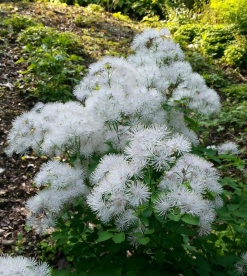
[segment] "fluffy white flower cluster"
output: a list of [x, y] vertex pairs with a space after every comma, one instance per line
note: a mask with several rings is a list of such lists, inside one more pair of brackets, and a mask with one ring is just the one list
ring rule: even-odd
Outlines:
[[[90, 177], [93, 188], [90, 192], [83, 183], [85, 177], [82, 170], [54, 161], [42, 167], [35, 179], [36, 184], [49, 186], [27, 202], [27, 206], [32, 212], [28, 222], [42, 232], [54, 224], [54, 216], [58, 215], [65, 203], [73, 201], [76, 196], [87, 196], [87, 203], [103, 222], [114, 220], [117, 227], [122, 230], [129, 230], [133, 226], [141, 231], [146, 228], [135, 213], [139, 206], [149, 204], [161, 216], [178, 207], [181, 212], [200, 217], [200, 233], [208, 233], [215, 214], [214, 209], [223, 203], [219, 197], [221, 189], [217, 182], [217, 173], [208, 162], [190, 154], [191, 143], [198, 144], [197, 135], [186, 124], [181, 107], [186, 107], [185, 110], [203, 113], [217, 112], [220, 107], [219, 98], [216, 92], [207, 87], [202, 77], [192, 72], [192, 68], [184, 59], [184, 55], [180, 47], [169, 38], [169, 30], [147, 30], [136, 36], [132, 44], [132, 49], [135, 53], [126, 59], [122, 58], [106, 57], [90, 66], [88, 74], [74, 90], [74, 94], [80, 102], [38, 104], [29, 112], [25, 113], [16, 119], [8, 136], [9, 145], [6, 151], [10, 156], [13, 152], [22, 153], [29, 147], [48, 156], [60, 155], [65, 152], [80, 154], [90, 161], [91, 155], [95, 153], [103, 157], [99, 165]], [[146, 183], [142, 177], [150, 169], [164, 175], [161, 184]], [[109, 151], [108, 142], [122, 155], [104, 155]], [[207, 200], [207, 192], [216, 197], [214, 201]], [[151, 193], [158, 198], [151, 203]]]
[[50, 268], [48, 267], [47, 263], [38, 263], [35, 259], [31, 258], [27, 258], [20, 256], [15, 257], [7, 256], [0, 256], [0, 275], [7, 276], [19, 275], [22, 276], [50, 276], [51, 274]]
[[[219, 98], [215, 91], [208, 88], [200, 75], [193, 73], [190, 64], [184, 61], [184, 55], [178, 44], [174, 43], [169, 37], [169, 31], [165, 29], [160, 31], [150, 29], [136, 36], [132, 45], [132, 49], [136, 53], [126, 58], [106, 57], [90, 66], [88, 74], [75, 89], [74, 93], [78, 100], [83, 102], [54, 103], [44, 105], [40, 103], [29, 112], [25, 113], [16, 119], [8, 136], [9, 145], [6, 151], [10, 156], [13, 152], [22, 153], [30, 146], [36, 151], [40, 151], [49, 156], [60, 154], [66, 150], [79, 152], [85, 156], [89, 156], [94, 152], [103, 153], [108, 149], [104, 142], [111, 140], [116, 149], [123, 149], [126, 141], [125, 134], [129, 127], [134, 126], [138, 122], [149, 126], [154, 123], [165, 124], [172, 130], [183, 134], [194, 144], [198, 143], [196, 134], [188, 128], [185, 122], [183, 112], [177, 110], [176, 106], [184, 106], [197, 112], [206, 113], [218, 112], [220, 105]], [[171, 112], [164, 109], [166, 105], [174, 107]]]
[[[199, 217], [200, 234], [208, 234], [211, 230], [211, 224], [215, 218], [215, 208], [221, 207], [223, 202], [219, 196], [221, 192], [221, 186], [217, 183], [218, 176], [216, 171], [211, 164], [203, 159], [188, 153], [190, 150], [190, 144], [188, 140], [182, 136], [177, 134], [171, 135], [165, 126], [154, 125], [146, 129], [138, 126], [130, 134], [129, 144], [125, 149], [123, 155], [107, 155], [101, 159], [100, 163], [94, 172], [91, 176], [91, 181], [94, 185], [94, 189], [87, 198], [87, 203], [103, 222], [108, 222], [113, 218], [117, 227], [121, 230], [127, 230], [132, 227], [135, 232], [145, 228], [138, 217], [137, 212], [138, 206], [144, 205], [148, 206], [151, 194], [157, 198], [153, 203], [154, 210], [161, 216], [165, 216], [168, 212], [172, 212], [175, 208], [179, 208], [181, 213]], [[142, 182], [142, 175], [145, 169], [150, 168], [163, 172], [163, 178], [157, 188], [157, 183], [153, 187]], [[206, 194], [209, 193], [216, 199], [213, 201], [207, 199]]]
[[37, 232], [42, 233], [46, 232], [49, 228], [54, 226], [55, 222], [55, 217], [59, 215], [60, 212], [63, 208], [65, 203], [70, 204], [73, 200], [79, 196], [85, 196], [89, 193], [89, 189], [87, 187], [84, 183], [84, 179], [85, 177], [82, 168], [77, 169], [73, 168], [66, 164], [61, 163], [57, 161], [51, 161], [41, 167], [40, 172], [36, 176], [34, 180], [37, 187], [45, 185], [49, 187], [38, 192], [37, 195], [31, 198], [27, 202], [27, 207], [31, 212], [27, 219], [27, 223], [37, 230]]
[[[164, 216], [170, 208], [175, 206], [179, 208], [182, 214], [184, 213], [199, 217], [200, 234], [208, 234], [211, 230], [211, 224], [215, 218], [215, 209], [223, 206], [223, 202], [219, 195], [221, 194], [222, 189], [218, 182], [217, 183], [218, 177], [217, 171], [213, 168], [211, 163], [197, 156], [190, 154], [186, 154], [177, 160], [177, 162], [170, 170], [166, 171], [163, 180], [160, 182], [159, 187], [162, 192], [156, 201], [155, 208], [159, 214]], [[214, 196], [214, 200], [210, 200], [204, 196], [208, 193]]]

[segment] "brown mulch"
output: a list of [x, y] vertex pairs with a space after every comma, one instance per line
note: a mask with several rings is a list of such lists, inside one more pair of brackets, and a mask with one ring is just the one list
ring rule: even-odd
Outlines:
[[[37, 244], [41, 241], [41, 237], [29, 229], [25, 228], [25, 221], [28, 210], [26, 209], [25, 204], [28, 198], [35, 195], [37, 191], [33, 184], [34, 175], [39, 171], [41, 164], [47, 161], [45, 157], [39, 157], [34, 155], [31, 151], [23, 157], [16, 154], [10, 157], [6, 155], [4, 151], [7, 145], [7, 136], [15, 117], [32, 108], [38, 100], [30, 95], [27, 91], [23, 91], [14, 84], [23, 78], [19, 71], [24, 69], [22, 64], [16, 64], [22, 55], [20, 46], [16, 40], [18, 34], [14, 32], [7, 32], [6, 36], [0, 36], [0, 168], [5, 169], [0, 175], [0, 254], [19, 254], [36, 257], [37, 253]], [[60, 31], [70, 31], [82, 36], [83, 29], [75, 25], [74, 20], [75, 16], [83, 15], [83, 8], [70, 6], [56, 6], [51, 4], [11, 2], [0, 0], [0, 21], [13, 14], [26, 15], [35, 18], [45, 26], [52, 27]], [[104, 21], [94, 26], [88, 26], [89, 31], [98, 32], [100, 36], [107, 34], [112, 42], [118, 42], [123, 38], [131, 40], [136, 32], [129, 24], [124, 22], [119, 25], [117, 19], [113, 20], [109, 13], [104, 13]], [[99, 51], [97, 55], [93, 55], [84, 56], [86, 66], [94, 60], [103, 56], [107, 50], [105, 45], [98, 45]]]

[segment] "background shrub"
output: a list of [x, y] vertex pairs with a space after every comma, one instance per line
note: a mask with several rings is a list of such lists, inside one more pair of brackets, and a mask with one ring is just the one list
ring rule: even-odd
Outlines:
[[207, 28], [202, 34], [201, 40], [199, 42], [201, 50], [204, 54], [210, 55], [216, 57], [214, 58], [219, 58], [223, 56], [225, 51], [227, 47], [234, 39], [234, 27], [232, 26], [218, 25], [211, 25], [207, 27]]
[[237, 36], [237, 38], [232, 44], [228, 45], [225, 51], [224, 52], [224, 56], [223, 60], [229, 65], [236, 67], [238, 67], [247, 68], [247, 54], [246, 37], [244, 36]]
[[235, 24], [242, 34], [247, 34], [247, 0], [237, 0], [239, 1], [231, 0], [211, 0], [210, 3], [210, 12], [214, 17], [216, 22], [220, 22], [230, 24]]

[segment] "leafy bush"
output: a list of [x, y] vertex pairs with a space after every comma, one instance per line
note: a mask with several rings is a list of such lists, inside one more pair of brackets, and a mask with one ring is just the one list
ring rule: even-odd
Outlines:
[[225, 23], [228, 24], [233, 24], [239, 29], [242, 34], [247, 34], [247, 1], [245, 0], [237, 0], [239, 1], [231, 0], [211, 0], [210, 3], [210, 12], [213, 13], [218, 23], [219, 22]]
[[[209, 149], [200, 146], [196, 132], [198, 128], [195, 113], [208, 115], [219, 111], [220, 107], [219, 98], [215, 91], [208, 88], [200, 75], [193, 72], [189, 63], [184, 61], [184, 55], [179, 46], [170, 39], [168, 30], [147, 30], [135, 37], [132, 46], [133, 54], [126, 59], [106, 57], [90, 66], [88, 74], [75, 88], [74, 93], [79, 102], [38, 104], [29, 112], [24, 113], [13, 122], [13, 126], [8, 135], [8, 147], [5, 152], [10, 156], [13, 152], [22, 153], [29, 147], [54, 159], [42, 166], [34, 181], [37, 187], [44, 187], [36, 196], [28, 200], [27, 205], [31, 212], [27, 223], [41, 233], [45, 232], [57, 222], [58, 230], [54, 232], [53, 237], [57, 245], [62, 247], [65, 254], [72, 256], [74, 275], [122, 275], [126, 276], [177, 275], [236, 275], [242, 266], [233, 267], [239, 259], [236, 255], [246, 251], [245, 243], [246, 239], [247, 197], [240, 192], [244, 185], [227, 176], [228, 162], [240, 170], [244, 166], [239, 158], [233, 155], [239, 152], [235, 143], [228, 143]], [[225, 168], [221, 180], [217, 171], [213, 166], [212, 160]], [[70, 266], [65, 273], [70, 275]]]
[[116, 1], [100, 0], [63, 0], [60, 2], [64, 2], [68, 4], [78, 4], [82, 6], [93, 5], [102, 5], [100, 6], [104, 8], [104, 10], [114, 12], [121, 12], [122, 14], [131, 16], [135, 18], [141, 19], [145, 16], [149, 16], [150, 17], [157, 15], [162, 19], [166, 18], [167, 14], [167, 4], [172, 5], [173, 5], [173, 1], [155, 0], [156, 1], [146, 0], [133, 1], [131, 0], [120, 0]]
[[59, 33], [51, 28], [39, 27], [30, 27], [19, 34], [18, 41], [22, 44], [24, 44], [23, 49], [25, 56], [20, 59], [18, 63], [24, 62], [28, 65], [27, 70], [21, 71], [22, 74], [27, 75], [24, 81], [30, 88], [30, 83], [35, 79], [35, 85], [31, 89], [32, 93], [43, 101], [67, 101], [73, 98], [72, 91], [72, 86], [78, 83], [79, 80], [85, 71], [85, 66], [81, 65], [83, 59], [76, 54], [82, 54], [82, 48], [79, 40], [76, 36], [69, 32]]
[[188, 44], [193, 42], [193, 41], [196, 37], [200, 37], [201, 33], [206, 28], [204, 28], [199, 24], [185, 24], [178, 28], [178, 29], [174, 34], [174, 39], [178, 42], [182, 42], [186, 41]]
[[202, 52], [205, 54], [209, 55], [213, 55], [215, 58], [219, 58], [223, 56], [225, 51], [227, 47], [234, 39], [234, 26], [218, 25], [211, 25], [213, 26], [208, 26], [207, 28], [202, 34], [201, 40], [199, 40], [200, 47]]
[[244, 36], [237, 36], [235, 41], [231, 44], [227, 46], [226, 50], [224, 52], [224, 56], [222, 60], [226, 62], [229, 65], [236, 67], [247, 68], [247, 50], [246, 37]]

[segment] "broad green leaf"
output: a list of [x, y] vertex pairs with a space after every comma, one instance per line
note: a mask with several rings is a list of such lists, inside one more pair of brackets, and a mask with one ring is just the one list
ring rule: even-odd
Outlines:
[[246, 208], [244, 209], [237, 210], [233, 212], [234, 215], [242, 218], [247, 218], [247, 209]]
[[152, 209], [148, 208], [146, 209], [142, 212], [142, 216], [146, 217], [150, 217], [152, 214]]
[[145, 231], [144, 234], [146, 235], [154, 233], [154, 229], [149, 229]]
[[229, 215], [229, 210], [225, 207], [222, 208], [217, 210], [217, 213], [220, 219], [225, 220], [232, 220], [232, 218], [230, 214]]
[[240, 204], [239, 205], [239, 209], [247, 209], [247, 201], [246, 200], [242, 200]]
[[181, 214], [177, 214], [179, 215], [169, 213], [167, 216], [168, 218], [174, 221], [179, 221], [181, 218]]
[[141, 232], [135, 232], [134, 235], [136, 237], [142, 237], [143, 235], [143, 233]]
[[163, 263], [165, 259], [165, 255], [163, 251], [164, 250], [158, 249], [160, 250], [156, 250], [155, 253], [155, 258], [158, 263], [161, 264]]
[[239, 208], [239, 205], [237, 204], [229, 204], [228, 203], [227, 208], [229, 211], [234, 211]]
[[188, 224], [194, 225], [198, 225], [199, 223], [199, 218], [194, 216], [189, 215], [185, 214], [187, 215], [182, 216], [181, 220], [187, 223]]
[[111, 238], [112, 238], [113, 235], [114, 234], [106, 231], [101, 232], [99, 234], [99, 239], [98, 237], [97, 242], [102, 242], [107, 240]]
[[247, 228], [236, 225], [232, 225], [235, 231], [242, 234], [247, 234]]
[[143, 245], [145, 245], [149, 243], [150, 242], [150, 238], [148, 237], [144, 237], [139, 239], [138, 238], [138, 242]]
[[125, 233], [121, 232], [122, 233], [115, 234], [112, 238], [115, 243], [120, 243], [124, 241], [125, 239]]

